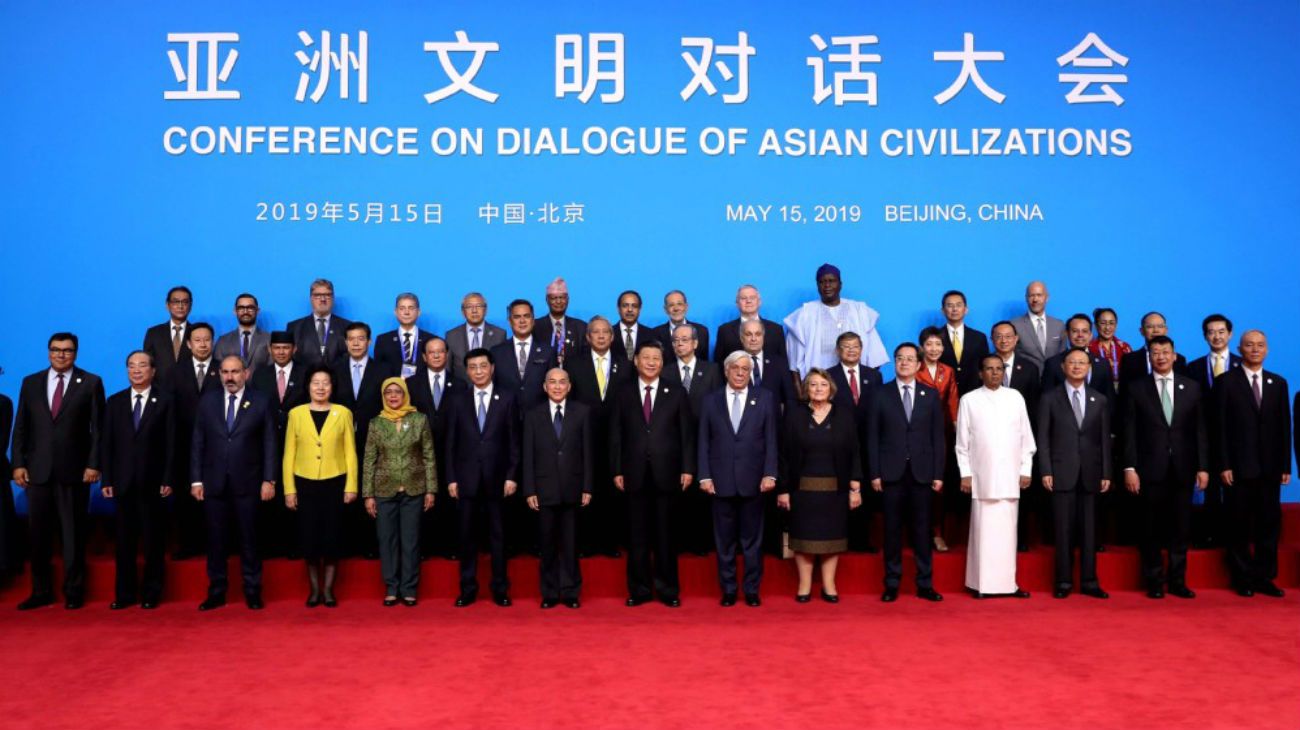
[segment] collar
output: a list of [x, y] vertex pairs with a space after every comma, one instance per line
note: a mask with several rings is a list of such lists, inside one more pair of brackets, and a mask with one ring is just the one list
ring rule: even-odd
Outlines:
[[369, 356], [367, 355], [359, 359], [354, 359], [349, 356], [349, 367], [354, 368], [359, 365], [364, 368], [368, 363]]
[[1243, 361], [1241, 365], [1241, 368], [1248, 378], [1252, 376], [1262, 376], [1264, 372], [1262, 366], [1257, 369], [1253, 370]]
[[138, 396], [140, 396], [147, 401], [152, 390], [152, 386], [146, 387], [143, 391], [136, 390], [134, 386], [130, 386], [130, 395], [132, 402]]
[[639, 390], [644, 391], [647, 386], [651, 387], [652, 391], [657, 392], [659, 384], [659, 379], [657, 376], [652, 382], [647, 382], [638, 376]]

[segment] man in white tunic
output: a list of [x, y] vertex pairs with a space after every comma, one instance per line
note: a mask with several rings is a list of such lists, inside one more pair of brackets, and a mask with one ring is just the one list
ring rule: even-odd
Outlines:
[[876, 327], [879, 314], [865, 303], [840, 297], [842, 286], [839, 268], [824, 263], [817, 271], [816, 279], [820, 300], [806, 303], [786, 317], [784, 321], [787, 331], [786, 347], [790, 368], [801, 379], [814, 367], [829, 369], [837, 365], [839, 360], [836, 344], [838, 337], [845, 332], [853, 332], [860, 336], [863, 346], [862, 363], [874, 368], [890, 360]]
[[1018, 501], [1022, 490], [1029, 486], [1036, 446], [1023, 397], [1014, 389], [1002, 386], [1004, 367], [1001, 357], [995, 354], [981, 360], [980, 376], [984, 386], [961, 397], [956, 428], [956, 456], [961, 478], [961, 490], [973, 496], [965, 584], [978, 598], [999, 595], [1027, 598], [1028, 593], [1019, 588], [1016, 579]]

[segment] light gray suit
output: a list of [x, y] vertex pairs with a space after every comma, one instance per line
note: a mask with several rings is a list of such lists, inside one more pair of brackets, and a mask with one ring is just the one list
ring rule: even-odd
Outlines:
[[[467, 380], [464, 364], [464, 358], [470, 347], [469, 336], [466, 323], [462, 323], [456, 327], [447, 331], [444, 337], [450, 354], [452, 370], [454, 375], [463, 380]], [[485, 321], [482, 326], [481, 341], [480, 346], [485, 349], [490, 349], [507, 340], [507, 334], [505, 330]]]
[[1040, 373], [1043, 371], [1045, 360], [1069, 348], [1069, 342], [1064, 321], [1045, 314], [1045, 322], [1046, 348], [1040, 346], [1033, 319], [1028, 312], [1011, 320], [1019, 337], [1016, 349], [1016, 355], [1034, 363]]
[[[248, 351], [242, 359], [250, 375], [258, 368], [270, 363], [269, 345], [270, 341], [270, 333], [259, 328], [255, 325], [252, 331]], [[215, 345], [215, 357], [217, 362], [228, 356], [241, 356], [240, 330], [237, 328], [220, 336]]]

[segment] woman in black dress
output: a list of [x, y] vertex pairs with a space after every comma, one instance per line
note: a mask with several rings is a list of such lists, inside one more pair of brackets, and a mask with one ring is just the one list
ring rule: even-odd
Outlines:
[[799, 578], [797, 601], [810, 601], [813, 567], [816, 556], [821, 556], [821, 598], [830, 603], [838, 602], [835, 577], [839, 554], [847, 549], [848, 511], [860, 507], [862, 471], [859, 442], [853, 412], [832, 405], [836, 385], [822, 368], [811, 369], [804, 382], [810, 402], [789, 407], [785, 417], [778, 506], [790, 510], [790, 547], [794, 551]]

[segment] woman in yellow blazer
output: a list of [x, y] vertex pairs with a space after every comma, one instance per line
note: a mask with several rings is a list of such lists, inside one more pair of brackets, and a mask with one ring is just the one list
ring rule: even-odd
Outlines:
[[288, 414], [283, 461], [283, 484], [286, 506], [299, 512], [301, 551], [307, 564], [311, 591], [306, 606], [315, 607], [322, 602], [329, 608], [338, 605], [333, 590], [341, 548], [343, 506], [357, 500], [359, 471], [352, 414], [346, 407], [330, 403], [333, 387], [333, 376], [325, 365], [314, 365], [306, 373], [310, 402], [293, 408]]

